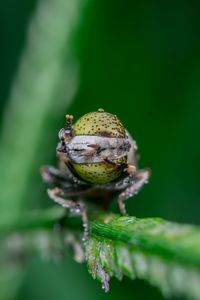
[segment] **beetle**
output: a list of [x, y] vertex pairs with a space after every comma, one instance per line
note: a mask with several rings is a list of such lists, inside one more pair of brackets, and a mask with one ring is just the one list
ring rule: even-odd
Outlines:
[[145, 183], [147, 183], [150, 173], [149, 169], [139, 170], [138, 165], [137, 145], [135, 141], [124, 127], [116, 115], [106, 112], [102, 108], [97, 111], [88, 113], [84, 115], [72, 126], [73, 115], [66, 115], [66, 122], [65, 127], [60, 130], [58, 135], [60, 140], [57, 146], [56, 151], [59, 161], [59, 169], [49, 165], [41, 167], [41, 174], [44, 181], [54, 187], [47, 190], [48, 195], [51, 199], [65, 208], [67, 208], [73, 213], [82, 216], [84, 231], [84, 239], [86, 240], [89, 235], [89, 230], [88, 219], [85, 204], [80, 201], [83, 197], [95, 201], [100, 200], [102, 206], [106, 207], [112, 199], [116, 197], [118, 202], [121, 215], [126, 215], [125, 200], [136, 194]]

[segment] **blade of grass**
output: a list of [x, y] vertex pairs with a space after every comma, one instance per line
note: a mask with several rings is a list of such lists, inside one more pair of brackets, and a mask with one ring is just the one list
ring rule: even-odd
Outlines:
[[[0, 209], [1, 213], [0, 224], [4, 230], [6, 226], [19, 224], [20, 220], [25, 218], [27, 210], [27, 196], [30, 190], [33, 194], [29, 184], [36, 173], [39, 173], [38, 149], [42, 149], [42, 153], [48, 153], [49, 144], [44, 139], [46, 136], [49, 141], [48, 133], [53, 122], [53, 117], [57, 118], [61, 111], [65, 112], [72, 100], [78, 85], [78, 65], [73, 53], [71, 39], [80, 22], [85, 1], [81, 0], [39, 0], [38, 6], [29, 26], [26, 45], [22, 55], [19, 67], [4, 114], [0, 136], [0, 160], [1, 172], [0, 189], [1, 193], [0, 198]], [[19, 264], [10, 264], [8, 260], [1, 269], [0, 286], [0, 294], [5, 299], [13, 299], [21, 284], [24, 273], [24, 268]], [[36, 194], [34, 198], [38, 198]]]
[[[1, 214], [0, 223], [5, 224], [15, 222], [25, 213], [26, 201], [24, 195], [28, 193], [29, 185], [29, 181], [36, 169], [38, 170], [37, 163], [38, 149], [40, 149], [41, 142], [48, 132], [50, 122], [46, 121], [62, 111], [64, 115], [67, 108], [72, 100], [78, 84], [77, 63], [73, 56], [71, 44], [71, 38], [76, 28], [79, 23], [84, 0], [51, 0], [47, 1], [41, 0], [33, 17], [27, 35], [27, 44], [22, 55], [20, 66], [14, 83], [4, 116], [2, 130], [0, 138], [0, 161], [2, 177], [0, 182], [1, 198]], [[45, 152], [49, 149], [45, 146], [42, 150]]]

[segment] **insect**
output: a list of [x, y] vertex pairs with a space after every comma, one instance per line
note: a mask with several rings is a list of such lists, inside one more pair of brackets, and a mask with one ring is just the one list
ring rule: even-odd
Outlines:
[[103, 207], [107, 207], [110, 201], [115, 197], [118, 202], [121, 215], [126, 215], [125, 200], [136, 194], [145, 183], [147, 183], [150, 173], [148, 169], [138, 170], [138, 164], [137, 147], [136, 143], [117, 117], [118, 116], [105, 112], [102, 108], [97, 111], [88, 113], [83, 116], [72, 126], [73, 115], [66, 115], [66, 122], [65, 127], [60, 130], [58, 135], [60, 141], [57, 146], [56, 150], [59, 161], [59, 169], [49, 165], [41, 167], [41, 173], [44, 180], [53, 187], [47, 190], [48, 194], [51, 199], [65, 208], [67, 208], [74, 214], [80, 215], [82, 217], [84, 229], [84, 239], [88, 239], [89, 231], [88, 220], [85, 203], [82, 199], [88, 199], [94, 201], [99, 201]]

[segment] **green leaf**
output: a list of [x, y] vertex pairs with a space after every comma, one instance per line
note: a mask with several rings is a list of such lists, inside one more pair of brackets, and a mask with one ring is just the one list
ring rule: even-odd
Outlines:
[[91, 237], [86, 246], [86, 258], [88, 262], [88, 268], [93, 277], [102, 282], [103, 288], [109, 291], [109, 281], [112, 276], [120, 279], [124, 274], [132, 279], [137, 278], [144, 279], [161, 290], [164, 296], [186, 296], [193, 299], [199, 299], [200, 295], [200, 287], [199, 283], [200, 277], [200, 228], [189, 225], [183, 225], [162, 220], [157, 218], [145, 219], [140, 219], [133, 217], [118, 217], [105, 224], [94, 220], [91, 224]]

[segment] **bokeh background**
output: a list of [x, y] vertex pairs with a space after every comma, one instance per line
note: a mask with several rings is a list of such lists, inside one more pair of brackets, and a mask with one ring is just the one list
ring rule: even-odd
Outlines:
[[[78, 20], [70, 38], [70, 48], [78, 68], [78, 83], [70, 103], [65, 103], [65, 93], [61, 97], [53, 96], [58, 103], [56, 113], [51, 109], [44, 120], [44, 126], [47, 130], [38, 140], [34, 150], [34, 155], [30, 165], [26, 187], [20, 197], [24, 199], [21, 217], [26, 217], [24, 211], [36, 208], [45, 208], [53, 205], [48, 199], [38, 171], [41, 164], [56, 164], [55, 150], [58, 129], [63, 126], [65, 113], [74, 114], [75, 120], [85, 113], [103, 107], [106, 111], [116, 114], [136, 139], [141, 157], [139, 166], [151, 168], [152, 174], [149, 184], [133, 199], [128, 199], [127, 206], [129, 214], [144, 217], [158, 216], [173, 221], [184, 223], [200, 224], [200, 137], [200, 28], [199, 5], [195, 5], [195, 1], [146, 1], [92, 0], [87, 2], [79, 12]], [[131, 281], [125, 278], [122, 282], [112, 280], [110, 294], [104, 294], [98, 282], [94, 281], [88, 273], [85, 264], [79, 266], [67, 252], [66, 256], [60, 264], [56, 264], [52, 261], [46, 262], [36, 255], [30, 256], [24, 269], [21, 283], [11, 299], [47, 300], [60, 299], [122, 299], [164, 299], [157, 289], [142, 281]], [[0, 119], [1, 132], [4, 132], [5, 113], [9, 111], [12, 87], [27, 41], [27, 29], [38, 4], [37, 0], [24, 0], [18, 1], [10, 0], [0, 2], [0, 28], [1, 36], [0, 59], [1, 68], [0, 77]], [[15, 178], [6, 188], [17, 194], [18, 180], [24, 176], [23, 171], [19, 167]], [[23, 159], [26, 155], [23, 151], [15, 159], [15, 136], [12, 141], [12, 154], [13, 160]], [[15, 198], [1, 199], [7, 201], [7, 207], [12, 211]], [[34, 120], [29, 120], [30, 136], [34, 130]], [[33, 100], [30, 96], [23, 107], [25, 111]], [[12, 165], [7, 164], [8, 171], [13, 173]], [[8, 289], [14, 282], [7, 280]], [[1, 168], [1, 177], [4, 178], [4, 169]], [[114, 203], [112, 209], [117, 211], [117, 207]], [[5, 213], [1, 208], [0, 215]], [[28, 137], [24, 136], [24, 144]]]

